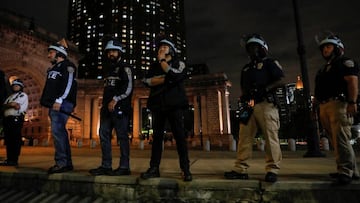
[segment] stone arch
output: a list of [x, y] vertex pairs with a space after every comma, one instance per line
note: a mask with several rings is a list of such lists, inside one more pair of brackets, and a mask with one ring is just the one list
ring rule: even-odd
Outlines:
[[[50, 134], [50, 130], [49, 121], [47, 113], [47, 109], [41, 106], [39, 101], [46, 78], [46, 71], [51, 65], [47, 57], [47, 51], [49, 44], [59, 41], [60, 37], [46, 31], [39, 27], [34, 30], [28, 30], [28, 19], [17, 16], [0, 11], [1, 15], [0, 16], [0, 69], [5, 72], [6, 77], [16, 76], [23, 80], [25, 85], [24, 91], [29, 95], [29, 106], [26, 117], [27, 121], [24, 123], [23, 136], [27, 137], [46, 138], [47, 142]], [[73, 61], [78, 61], [78, 55], [74, 45], [70, 43], [70, 59]]]

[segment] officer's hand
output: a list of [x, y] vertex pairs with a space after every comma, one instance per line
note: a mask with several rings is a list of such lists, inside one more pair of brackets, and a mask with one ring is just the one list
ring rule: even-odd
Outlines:
[[354, 116], [357, 112], [357, 104], [348, 104], [347, 107], [347, 113], [348, 117]]
[[115, 106], [117, 102], [113, 99], [110, 103], [109, 101], [108, 108], [108, 109], [110, 112], [114, 111], [115, 107]]
[[14, 102], [10, 102], [9, 105], [10, 107], [16, 109], [14, 110], [19, 110], [20, 109], [20, 105], [18, 103]]
[[56, 102], [55, 102], [52, 107], [52, 109], [56, 111], [60, 111], [61, 104]]

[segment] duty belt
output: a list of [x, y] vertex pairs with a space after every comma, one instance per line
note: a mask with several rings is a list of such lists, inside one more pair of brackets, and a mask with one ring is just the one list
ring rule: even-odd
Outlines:
[[327, 102], [334, 101], [345, 101], [345, 98], [340, 96], [338, 97], [331, 97], [327, 99], [320, 102], [322, 104], [329, 103]]

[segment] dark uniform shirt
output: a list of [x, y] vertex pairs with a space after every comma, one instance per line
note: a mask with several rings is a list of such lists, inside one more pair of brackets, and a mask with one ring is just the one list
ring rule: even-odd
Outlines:
[[331, 98], [339, 97], [343, 97], [343, 99], [347, 99], [347, 84], [343, 76], [348, 76], [353, 75], [358, 76], [359, 70], [357, 63], [353, 60], [343, 56], [333, 60], [329, 63], [325, 64], [317, 73], [315, 80], [315, 96], [318, 101], [321, 102], [325, 101]]
[[240, 99], [244, 102], [254, 99], [256, 103], [263, 102], [265, 98], [267, 93], [266, 88], [269, 85], [279, 80], [285, 76], [280, 65], [276, 60], [269, 58], [265, 58], [259, 62], [255, 61], [252, 61], [244, 66], [242, 70], [241, 79], [242, 98]]
[[52, 107], [55, 102], [62, 103], [63, 100], [65, 100], [75, 105], [76, 105], [77, 88], [77, 84], [75, 76], [76, 76], [76, 69], [75, 65], [71, 62], [66, 59], [56, 64], [51, 68], [47, 72], [47, 77], [40, 101], [41, 105], [48, 107]]
[[133, 85], [133, 79], [132, 68], [127, 64], [120, 62], [116, 63], [112, 63], [105, 67], [104, 83], [103, 100], [102, 104], [105, 111], [107, 111], [107, 106], [113, 99], [117, 101], [116, 109], [129, 114], [131, 110], [131, 99], [133, 91], [134, 86]]
[[148, 101], [147, 106], [150, 110], [170, 110], [176, 108], [184, 108], [188, 106], [188, 101], [186, 95], [185, 89], [183, 83], [184, 80], [187, 76], [185, 65], [182, 61], [170, 61], [169, 64], [169, 72], [164, 72], [162, 68], [160, 63], [157, 62], [151, 65], [150, 69], [145, 78], [149, 78], [165, 76], [165, 82], [162, 84], [150, 87], [151, 89]]

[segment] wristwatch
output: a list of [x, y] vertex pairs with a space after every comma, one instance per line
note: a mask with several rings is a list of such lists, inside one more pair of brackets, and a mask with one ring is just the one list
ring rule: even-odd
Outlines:
[[354, 101], [348, 101], [348, 104], [356, 104], [358, 102]]
[[164, 59], [160, 59], [160, 63], [163, 62], [167, 62], [166, 59], [162, 58]]

